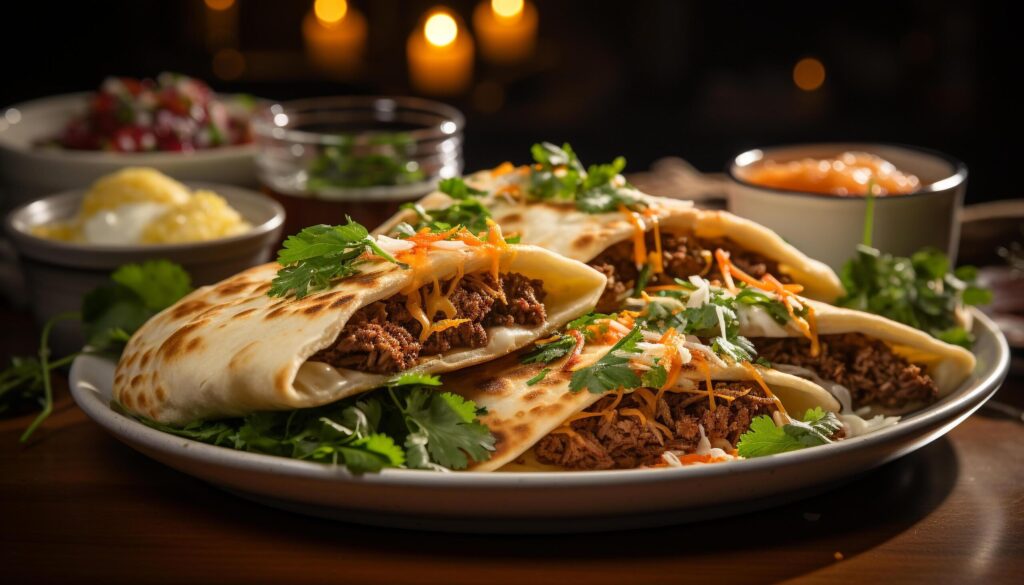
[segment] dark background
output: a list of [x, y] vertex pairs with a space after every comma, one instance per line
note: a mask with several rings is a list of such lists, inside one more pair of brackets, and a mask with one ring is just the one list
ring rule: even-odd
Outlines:
[[[508, 160], [523, 162], [530, 144], [540, 140], [571, 141], [585, 161], [601, 162], [621, 153], [629, 160], [628, 170], [641, 170], [661, 156], [680, 155], [706, 171], [720, 171], [732, 155], [751, 146], [808, 141], [845, 140], [898, 142], [936, 148], [963, 160], [971, 167], [968, 202], [1019, 196], [1007, 133], [1022, 122], [1019, 107], [1004, 88], [1020, 76], [1020, 30], [1006, 8], [996, 3], [927, 1], [871, 3], [692, 1], [648, 0], [617, 2], [535, 0], [540, 14], [540, 38], [536, 57], [520, 67], [492, 67], [478, 58], [472, 90], [450, 100], [468, 115], [466, 169], [473, 170]], [[369, 46], [362, 74], [348, 82], [329, 81], [306, 64], [300, 27], [313, 0], [238, 0], [238, 35], [227, 41], [210, 42], [206, 8], [201, 0], [164, 1], [124, 0], [101, 2], [21, 2], [5, 4], [4, 61], [7, 81], [0, 85], [0, 106], [55, 93], [95, 88], [106, 75], [152, 76], [167, 69], [207, 79], [217, 90], [245, 92], [276, 99], [335, 94], [409, 94], [404, 42], [426, 10], [444, 3], [469, 22], [476, 1], [351, 0], [369, 20]], [[813, 92], [800, 91], [791, 80], [794, 63], [807, 55], [820, 59], [827, 69], [825, 85]], [[218, 78], [212, 64], [218, 44], [239, 50], [247, 64], [239, 77]]]

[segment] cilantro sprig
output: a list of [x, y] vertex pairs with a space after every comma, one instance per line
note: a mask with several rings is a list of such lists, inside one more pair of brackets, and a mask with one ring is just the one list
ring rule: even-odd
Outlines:
[[[19, 410], [31, 405], [38, 405], [40, 412], [19, 439], [25, 443], [45, 419], [52, 413], [53, 403], [51, 372], [68, 365], [81, 353], [103, 354], [115, 357], [119, 356], [131, 335], [149, 318], [173, 304], [192, 290], [189, 274], [178, 265], [164, 260], [150, 260], [140, 264], [123, 265], [111, 274], [110, 283], [96, 288], [85, 295], [80, 312], [61, 313], [51, 318], [43, 327], [39, 349], [35, 356], [16, 356], [11, 358], [11, 365], [0, 373], [0, 413]], [[49, 338], [56, 323], [81, 320], [86, 339], [86, 349], [54, 360], [49, 345]]]
[[316, 225], [305, 228], [297, 234], [288, 237], [279, 251], [277, 259], [282, 266], [273, 280], [267, 295], [284, 297], [291, 294], [300, 299], [314, 291], [329, 288], [334, 281], [357, 274], [359, 268], [365, 261], [362, 257], [365, 252], [370, 251], [377, 256], [405, 268], [409, 268], [381, 248], [369, 234], [365, 227], [348, 217], [346, 225]]
[[643, 331], [640, 326], [636, 326], [613, 346], [606, 355], [592, 365], [576, 371], [571, 377], [569, 387], [570, 391], [575, 392], [585, 389], [592, 393], [598, 394], [623, 388], [635, 388], [640, 386], [642, 382], [641, 378], [629, 366], [630, 359], [621, 354], [631, 354], [639, 353], [637, 345], [642, 338]]
[[619, 156], [609, 164], [593, 165], [585, 169], [570, 145], [566, 144], [560, 147], [551, 143], [546, 142], [532, 145], [531, 152], [536, 164], [531, 168], [528, 193], [534, 200], [574, 203], [577, 209], [589, 213], [604, 213], [617, 210], [621, 205], [634, 210], [642, 204], [626, 187], [615, 186], [614, 182], [626, 165], [625, 159]]
[[973, 306], [989, 304], [992, 300], [991, 290], [976, 285], [977, 269], [971, 266], [963, 266], [951, 271], [948, 257], [938, 249], [928, 248], [917, 251], [908, 258], [884, 253], [872, 247], [873, 217], [873, 190], [869, 184], [863, 243], [857, 246], [856, 255], [845, 263], [839, 275], [847, 294], [837, 301], [837, 305], [878, 314], [926, 332], [941, 340], [968, 348], [974, 343], [973, 335], [961, 326], [955, 314], [961, 305]]
[[419, 469], [464, 469], [472, 461], [486, 461], [494, 449], [495, 438], [478, 417], [486, 413], [472, 402], [454, 394], [430, 389], [442, 384], [436, 376], [413, 373], [398, 376], [389, 381], [386, 387], [364, 395], [321, 407], [282, 412], [261, 412], [238, 418], [194, 422], [184, 426], [168, 425], [140, 418], [146, 424], [164, 432], [206, 443], [247, 451], [344, 466], [354, 473], [376, 472], [389, 467], [403, 467]]
[[415, 202], [402, 204], [401, 208], [413, 210], [417, 216], [416, 225], [408, 225], [408, 230], [399, 229], [399, 235], [411, 235], [420, 229], [427, 228], [434, 232], [444, 231], [460, 225], [475, 234], [488, 230], [487, 220], [492, 217], [489, 209], [478, 199], [488, 192], [468, 186], [462, 178], [451, 178], [440, 181], [438, 189], [454, 199], [453, 203], [443, 208], [427, 210]]
[[806, 411], [801, 421], [795, 420], [779, 428], [770, 416], [762, 415], [754, 418], [748, 431], [741, 435], [737, 445], [738, 454], [743, 457], [750, 458], [765, 456], [817, 446], [832, 442], [832, 438], [842, 425], [835, 414], [817, 407]]

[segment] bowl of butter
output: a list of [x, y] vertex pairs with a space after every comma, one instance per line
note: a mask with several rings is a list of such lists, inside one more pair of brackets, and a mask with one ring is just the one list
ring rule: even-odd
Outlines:
[[[51, 195], [17, 208], [6, 216], [5, 231], [16, 249], [35, 317], [42, 323], [57, 313], [78, 310], [84, 294], [107, 281], [109, 274], [121, 265], [153, 259], [166, 259], [184, 266], [196, 286], [214, 283], [247, 268], [268, 261], [279, 241], [285, 213], [280, 205], [261, 193], [229, 185], [180, 182], [151, 168], [129, 167], [98, 179], [90, 188]], [[65, 332], [61, 337], [74, 336], [74, 332]]]

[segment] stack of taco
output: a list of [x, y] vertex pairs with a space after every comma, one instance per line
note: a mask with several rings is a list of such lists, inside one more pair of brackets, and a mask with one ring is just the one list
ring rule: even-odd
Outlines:
[[370, 235], [358, 224], [310, 227], [287, 241], [277, 263], [256, 267], [216, 285], [200, 289], [152, 319], [133, 336], [117, 368], [114, 398], [123, 410], [162, 430], [230, 447], [343, 464], [356, 471], [393, 467], [487, 471], [633, 469], [723, 462], [828, 444], [896, 423], [900, 415], [936, 401], [959, 386], [975, 367], [972, 353], [885, 318], [828, 305], [844, 292], [837, 275], [760, 225], [724, 212], [700, 210], [688, 202], [649, 196], [630, 187], [619, 174], [621, 162], [584, 169], [569, 148], [538, 145], [534, 165], [501, 167], [441, 183], [441, 189], [401, 212]]

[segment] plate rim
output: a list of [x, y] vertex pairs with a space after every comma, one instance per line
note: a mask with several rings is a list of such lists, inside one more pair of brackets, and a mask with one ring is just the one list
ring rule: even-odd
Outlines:
[[116, 438], [135, 448], [137, 444], [149, 450], [225, 469], [286, 476], [293, 478], [323, 481], [339, 481], [384, 486], [430, 488], [540, 487], [569, 489], [596, 484], [609, 486], [676, 481], [723, 475], [741, 475], [808, 465], [825, 458], [842, 457], [844, 453], [871, 448], [880, 444], [909, 438], [928, 428], [956, 419], [954, 426], [972, 414], [999, 389], [1009, 370], [1010, 352], [1005, 336], [986, 315], [972, 308], [975, 324], [992, 337], [995, 344], [995, 360], [972, 388], [955, 390], [963, 395], [927, 408], [886, 429], [816, 448], [778, 454], [768, 457], [744, 460], [741, 465], [703, 465], [672, 468], [551, 472], [547, 471], [516, 471], [508, 472], [460, 471], [445, 473], [424, 470], [386, 469], [372, 473], [356, 474], [343, 467], [245, 451], [207, 444], [162, 432], [115, 411], [104, 402], [93, 384], [83, 379], [82, 371], [91, 360], [111, 361], [98, 356], [82, 355], [74, 360], [69, 377], [69, 386], [74, 400], [87, 416]]

